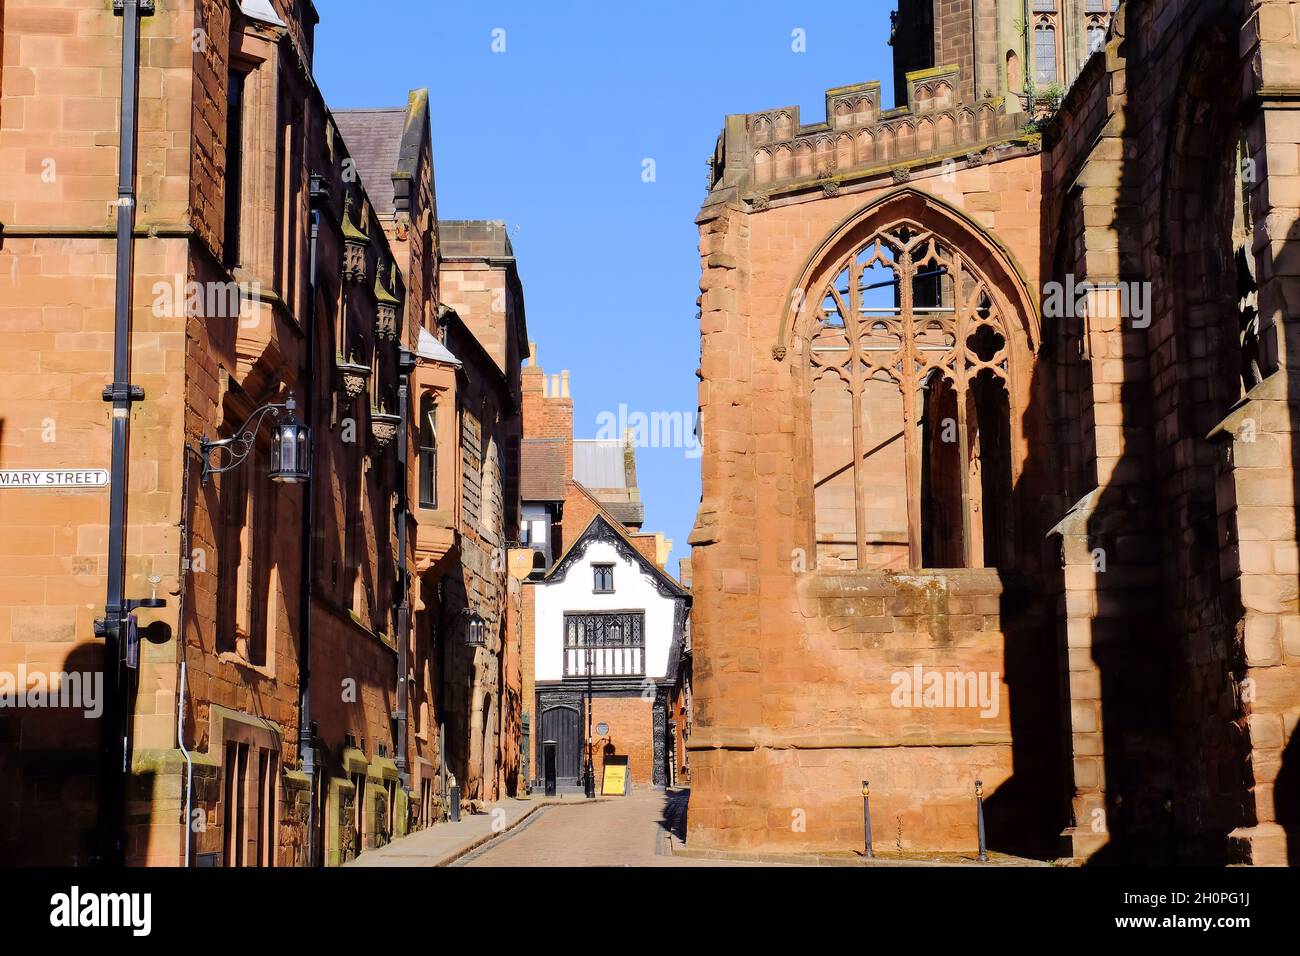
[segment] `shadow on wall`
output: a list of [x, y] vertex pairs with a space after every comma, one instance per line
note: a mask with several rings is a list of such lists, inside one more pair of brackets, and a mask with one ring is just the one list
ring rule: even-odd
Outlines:
[[469, 796], [471, 711], [473, 695], [473, 648], [467, 648], [464, 643], [465, 613], [468, 605], [463, 565], [458, 561], [452, 563], [441, 581], [440, 619], [438, 623], [436, 652], [438, 663], [436, 719], [445, 727], [445, 749], [439, 754], [448, 774], [455, 777], [463, 797]]
[[4, 712], [0, 727], [0, 779], [5, 780], [3, 810], [0, 820], [0, 864], [30, 866], [82, 866], [96, 863], [99, 852], [97, 825], [105, 723], [102, 712], [96, 712], [103, 704], [102, 681], [93, 697], [83, 694], [87, 678], [103, 677], [102, 644], [80, 644], [60, 661], [28, 662], [28, 688], [35, 686], [32, 677], [37, 670], [47, 673], [56, 668], [68, 675], [81, 675], [75, 683], [60, 679], [58, 690], [78, 688], [78, 696], [69, 699], [67, 706]]
[[1290, 866], [1300, 865], [1300, 728], [1293, 732], [1283, 753], [1281, 768], [1275, 781], [1273, 795], [1276, 819], [1285, 832], [1287, 859]]
[[690, 790], [667, 790], [662, 819], [659, 822], [660, 826], [674, 836], [679, 842], [686, 843], [688, 809], [690, 794]]
[[984, 799], [987, 845], [991, 851], [1038, 859], [1051, 859], [1058, 855], [1059, 835], [1066, 819], [1061, 804], [1060, 710], [1055, 656], [1050, 653], [1054, 631], [1041, 584], [1034, 584], [1019, 571], [998, 571], [1002, 587], [999, 610], [1004, 642], [1004, 679], [1007, 690], [1012, 751], [1012, 775]]
[[[1123, 422], [1116, 456], [1109, 460], [1088, 521], [1089, 548], [1100, 547], [1109, 560], [1106, 572], [1097, 575], [1096, 607], [1090, 623], [1092, 656], [1100, 675], [1104, 844], [1088, 863], [1228, 863], [1230, 832], [1252, 822], [1249, 738], [1244, 734], [1239, 684], [1247, 667], [1238, 627], [1244, 616], [1231, 577], [1237, 557], [1235, 526], [1221, 529], [1216, 485], [1233, 477], [1217, 470], [1223, 454], [1207, 437], [1241, 397], [1243, 359], [1232, 238], [1239, 203], [1236, 151], [1240, 138], [1238, 84], [1226, 81], [1237, 67], [1237, 17], [1218, 20], [1207, 2], [1202, 24], [1180, 64], [1163, 63], [1131, 21], [1125, 40], [1125, 139], [1110, 230], [1118, 239], [1117, 274], [1086, 276], [1094, 282], [1150, 283], [1150, 328], [1144, 329], [1123, 316], [1107, 340], [1094, 335], [1093, 363], [1117, 357], [1122, 380], [1097, 386], [1093, 399], [1118, 415], [1093, 426]], [[1168, 128], [1149, 105], [1173, 68], [1177, 74]], [[1105, 452], [1091, 449], [1100, 464]]]

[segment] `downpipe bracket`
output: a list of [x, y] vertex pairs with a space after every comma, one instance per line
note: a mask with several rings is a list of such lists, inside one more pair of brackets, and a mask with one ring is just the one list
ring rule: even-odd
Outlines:
[[103, 401], [128, 406], [132, 402], [143, 401], [145, 397], [144, 389], [138, 385], [130, 383], [114, 382], [104, 387], [102, 394]]

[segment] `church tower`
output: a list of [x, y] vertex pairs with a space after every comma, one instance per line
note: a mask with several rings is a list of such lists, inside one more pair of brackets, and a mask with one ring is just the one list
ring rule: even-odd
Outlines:
[[899, 0], [891, 37], [894, 55], [895, 103], [900, 106], [907, 103], [907, 74], [923, 69], [957, 67], [961, 78], [960, 95], [963, 102], [1006, 96], [1008, 112], [1028, 108], [1027, 96], [1068, 87], [1093, 51], [1102, 47], [1117, 0]]

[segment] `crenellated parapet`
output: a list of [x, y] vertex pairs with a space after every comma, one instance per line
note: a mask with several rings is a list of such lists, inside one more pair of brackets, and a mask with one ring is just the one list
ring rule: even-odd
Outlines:
[[766, 195], [851, 179], [894, 168], [903, 168], [980, 151], [988, 146], [1018, 137], [1024, 116], [1007, 112], [1003, 98], [989, 98], [973, 103], [962, 102], [957, 66], [947, 66], [907, 73], [907, 106], [882, 110], [878, 81], [827, 90], [825, 121], [803, 125], [798, 106], [781, 107], [753, 113], [729, 116], [711, 161], [710, 190], [716, 194], [733, 187], [741, 195], [755, 192]]

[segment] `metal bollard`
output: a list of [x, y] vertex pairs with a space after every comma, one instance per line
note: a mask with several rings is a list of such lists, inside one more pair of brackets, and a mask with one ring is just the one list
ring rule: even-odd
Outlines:
[[977, 779], [975, 783], [975, 794], [977, 802], [977, 823], [979, 850], [977, 859], [981, 862], [988, 862], [989, 857], [986, 848], [986, 839], [983, 806], [982, 781]]
[[864, 821], [865, 855], [869, 859], [874, 857], [872, 838], [869, 799], [869, 781], [863, 779], [862, 784], [862, 793], [864, 804]]

